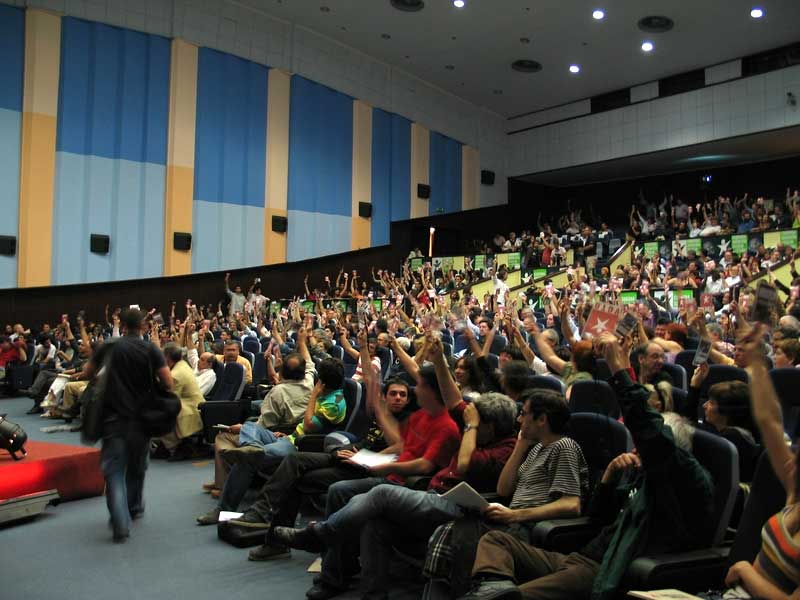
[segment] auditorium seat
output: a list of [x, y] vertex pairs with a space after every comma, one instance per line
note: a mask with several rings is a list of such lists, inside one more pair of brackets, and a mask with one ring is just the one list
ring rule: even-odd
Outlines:
[[605, 359], [603, 358], [597, 358], [595, 364], [594, 376], [596, 380], [608, 381], [613, 375]]
[[344, 351], [343, 347], [338, 345], [333, 345], [329, 353], [332, 357], [341, 360], [343, 360], [344, 355]]
[[491, 352], [486, 355], [486, 359], [492, 369], [499, 369], [499, 356], [496, 354]]
[[242, 341], [242, 349], [254, 355], [257, 354], [262, 353], [261, 347], [259, 341], [255, 338], [251, 336], [245, 336]]
[[714, 364], [709, 366], [709, 372], [701, 388], [701, 399], [706, 399], [708, 396], [708, 389], [714, 384], [725, 381], [737, 381], [748, 382], [748, 376], [745, 370], [735, 366], [725, 365], [718, 365]]
[[569, 405], [571, 412], [576, 413], [591, 412], [609, 416], [616, 419], [620, 417], [620, 408], [615, 393], [608, 383], [604, 381], [587, 381], [583, 380], [574, 382], [570, 391]]
[[251, 366], [251, 369], [254, 365], [254, 355], [253, 353], [246, 350], [242, 350], [241, 349], [240, 354], [250, 362]]
[[[676, 355], [675, 360], [675, 364], [684, 368], [687, 377], [687, 381], [690, 382], [696, 366], [692, 364], [695, 356], [695, 350], [683, 350]], [[677, 381], [673, 383], [677, 385]]]
[[[361, 383], [346, 377], [343, 386], [343, 390], [346, 403], [346, 410], [345, 425], [339, 430], [351, 433], [356, 440], [363, 438], [371, 421], [366, 412], [366, 398]], [[326, 434], [313, 434], [306, 435], [299, 439], [297, 444], [298, 450], [308, 452], [322, 452], [324, 448], [324, 442]]]
[[670, 375], [673, 385], [684, 390], [688, 390], [687, 374], [685, 369], [681, 365], [669, 363], [664, 363], [663, 368], [664, 372]]
[[534, 375], [529, 378], [526, 388], [550, 389], [557, 392], [563, 394], [565, 393], [565, 387], [562, 381], [553, 376], [543, 375]]

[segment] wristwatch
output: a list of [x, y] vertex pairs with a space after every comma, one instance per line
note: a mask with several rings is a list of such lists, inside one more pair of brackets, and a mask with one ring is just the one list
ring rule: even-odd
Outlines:
[[475, 429], [477, 429], [477, 427], [471, 424], [468, 424], [464, 427], [463, 432], [463, 433], [467, 433], [469, 431]]

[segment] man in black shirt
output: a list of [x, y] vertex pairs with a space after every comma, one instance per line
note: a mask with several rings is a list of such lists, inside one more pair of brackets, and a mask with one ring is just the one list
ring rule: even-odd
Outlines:
[[166, 389], [172, 388], [172, 378], [161, 351], [153, 344], [141, 339], [143, 313], [132, 309], [123, 313], [121, 321], [126, 331], [124, 336], [102, 345], [90, 362], [88, 368], [90, 377], [104, 368], [105, 388], [103, 398], [103, 417], [101, 465], [106, 481], [106, 496], [115, 542], [123, 542], [129, 535], [130, 520], [141, 516], [145, 510], [142, 496], [149, 449], [149, 437], [143, 430], [139, 417], [146, 400], [152, 393], [155, 385], [154, 375]]

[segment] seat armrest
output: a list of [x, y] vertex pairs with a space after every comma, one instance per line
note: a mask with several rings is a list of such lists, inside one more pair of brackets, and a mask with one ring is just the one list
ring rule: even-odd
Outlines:
[[295, 441], [298, 451], [305, 452], [324, 452], [324, 442], [326, 435], [322, 434], [307, 434]]
[[203, 425], [203, 437], [206, 442], [213, 443], [217, 433], [213, 426], [218, 424], [227, 425], [231, 425], [243, 422], [246, 415], [246, 407], [243, 403], [230, 401], [206, 401], [199, 405], [199, 408]]
[[531, 544], [546, 550], [568, 553], [577, 551], [590, 541], [598, 534], [603, 526], [598, 522], [592, 521], [587, 517], [577, 517], [573, 518], [548, 520], [537, 523], [531, 530]]
[[278, 425], [270, 427], [270, 431], [284, 433], [288, 435], [294, 432], [296, 428], [296, 424], [291, 424], [289, 425]]
[[417, 490], [426, 491], [432, 479], [432, 476], [410, 476], [405, 478], [405, 487], [413, 490]]
[[630, 565], [625, 575], [624, 584], [627, 589], [656, 589], [674, 587], [676, 581], [680, 581], [682, 588], [695, 590], [718, 589], [722, 585], [728, 566], [729, 547], [710, 548], [671, 554], [644, 556], [635, 559]]

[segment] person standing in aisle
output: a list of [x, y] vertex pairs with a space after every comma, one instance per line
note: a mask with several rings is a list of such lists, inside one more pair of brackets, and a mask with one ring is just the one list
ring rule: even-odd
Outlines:
[[106, 483], [106, 498], [114, 542], [124, 542], [129, 536], [131, 519], [142, 517], [144, 511], [143, 490], [148, 458], [150, 440], [141, 423], [140, 416], [147, 400], [154, 393], [155, 377], [164, 389], [172, 389], [172, 376], [161, 351], [152, 343], [142, 339], [141, 333], [144, 314], [138, 310], [132, 309], [122, 313], [121, 323], [125, 331], [124, 335], [102, 345], [89, 363], [90, 377], [104, 367], [105, 389], [103, 396], [103, 412], [101, 464]]

